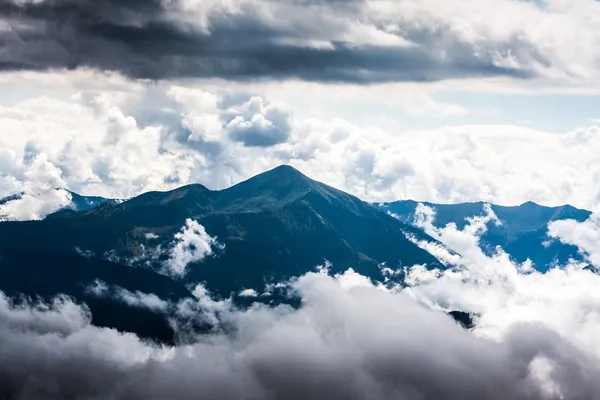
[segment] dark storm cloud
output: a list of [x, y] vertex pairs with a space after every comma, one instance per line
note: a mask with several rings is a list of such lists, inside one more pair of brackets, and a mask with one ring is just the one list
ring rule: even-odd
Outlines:
[[[49, 307], [14, 307], [0, 295], [0, 392], [7, 399], [183, 399], [380, 399], [425, 400], [502, 399], [506, 400], [593, 399], [600, 395], [597, 363], [547, 328], [525, 324], [515, 326], [503, 340], [497, 342], [478, 338], [462, 328], [442, 312], [428, 310], [404, 294], [384, 292], [371, 286], [344, 290], [333, 278], [318, 274], [308, 274], [293, 284], [306, 301], [299, 310], [258, 306], [241, 312], [201, 296], [198, 303], [204, 311], [219, 311], [228, 331], [198, 338], [191, 345], [163, 348], [140, 341], [137, 337], [91, 326], [85, 312], [64, 299]], [[548, 376], [536, 374], [532, 365], [542, 356], [553, 366]], [[544, 378], [558, 387], [562, 393], [545, 390]]]
[[[448, 78], [505, 75], [527, 78], [530, 71], [497, 66], [490, 59], [481, 57], [472, 46], [453, 38], [449, 32], [432, 34], [430, 29], [408, 29], [405, 33], [416, 45], [406, 47], [372, 44], [357, 44], [335, 37], [360, 18], [361, 1], [288, 0], [240, 3], [238, 11], [207, 11], [207, 27], [184, 22], [176, 0], [170, 2], [131, 0], [47, 0], [37, 3], [30, 1], [20, 4], [15, 0], [3, 0], [0, 4], [0, 70], [45, 70], [51, 68], [69, 68], [86, 67], [119, 72], [134, 78], [164, 79], [188, 77], [218, 77], [230, 79], [279, 79], [296, 78], [313, 81], [370, 83], [392, 81], [430, 81]], [[326, 40], [333, 46], [322, 48], [310, 47], [296, 42], [310, 39]], [[285, 7], [273, 15], [280, 23], [269, 22], [262, 7]], [[347, 16], [344, 22], [329, 22], [328, 15]]]

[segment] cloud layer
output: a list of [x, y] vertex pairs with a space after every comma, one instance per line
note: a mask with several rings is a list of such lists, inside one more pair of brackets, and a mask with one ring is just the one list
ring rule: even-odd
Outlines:
[[[143, 342], [133, 335], [90, 326], [89, 310], [59, 296], [52, 304], [12, 302], [0, 294], [0, 391], [13, 399], [106, 398], [283, 399], [325, 398], [332, 399], [515, 399], [524, 400], [597, 398], [600, 394], [597, 378], [600, 368], [600, 353], [595, 343], [600, 330], [599, 276], [575, 263], [543, 274], [513, 263], [500, 248], [492, 258], [476, 251], [478, 237], [494, 219], [488, 210], [487, 216], [471, 220], [462, 231], [451, 225], [433, 232], [442, 239], [462, 246], [464, 254], [449, 271], [428, 271], [420, 265], [408, 269], [407, 288], [373, 282], [351, 270], [335, 276], [328, 275], [328, 265], [279, 285], [303, 299], [300, 308], [256, 304], [246, 310], [233, 307], [231, 299], [218, 301], [211, 298], [207, 288], [199, 284], [193, 292], [197, 299], [171, 304], [149, 294], [128, 292], [112, 287], [112, 296], [129, 304], [173, 313], [173, 326], [187, 334], [184, 343], [168, 348]], [[445, 313], [456, 309], [474, 314], [476, 326], [467, 331]], [[186, 320], [208, 321], [215, 327], [208, 336], [189, 333]], [[427, 226], [435, 216], [431, 210], [421, 208], [422, 223]], [[100, 282], [90, 290], [106, 296], [108, 288]]]
[[365, 83], [395, 81], [428, 81], [452, 78], [505, 76], [518, 78], [539, 77], [565, 81], [584, 79], [597, 75], [599, 46], [594, 39], [599, 22], [589, 15], [599, 15], [599, 6], [593, 0], [530, 2], [487, 0], [476, 2], [463, 0], [447, 5], [434, 0], [420, 1], [368, 1], [360, 0], [326, 1], [261, 0], [201, 1], [187, 0], [131, 2], [86, 0], [34, 1], [8, 0], [0, 5], [0, 70], [42, 70], [57, 68], [89, 67], [103, 71], [116, 71], [134, 78], [165, 79], [187, 77], [220, 77], [230, 79], [281, 79], [294, 78], [317, 81], [339, 81]]
[[[61, 177], [62, 171], [46, 159], [44, 154], [38, 155], [30, 159], [31, 154], [25, 153], [22, 166], [23, 182], [20, 190], [0, 204], [0, 221], [11, 220], [36, 220], [41, 219], [50, 213], [67, 206], [71, 203], [72, 195], [64, 189], [66, 183]], [[15, 177], [9, 175], [4, 175], [5, 181]]]
[[309, 176], [370, 201], [409, 199], [442, 203], [480, 200], [507, 205], [518, 204], [530, 200], [547, 205], [570, 204], [595, 211], [599, 203], [600, 168], [596, 162], [600, 144], [599, 127], [584, 127], [563, 133], [552, 133], [514, 126], [451, 126], [435, 130], [417, 132], [389, 131], [370, 126], [360, 126], [341, 119], [296, 118], [285, 105], [269, 102], [265, 97], [237, 91], [211, 93], [196, 87], [140, 85], [125, 91], [81, 91], [66, 99], [37, 97], [0, 109], [0, 131], [13, 133], [0, 137], [0, 196], [25, 192], [36, 198], [37, 203], [23, 201], [2, 206], [4, 218], [32, 219], [40, 217], [65, 205], [66, 198], [49, 187], [66, 188], [80, 193], [115, 198], [127, 198], [146, 191], [171, 189], [188, 183], [199, 182], [212, 189], [220, 189], [281, 164], [291, 164]]
[[[583, 351], [578, 337], [573, 340], [548, 326], [516, 320], [504, 326], [505, 320], [481, 319], [482, 329], [502, 326], [502, 335], [493, 340], [484, 333], [478, 335], [465, 330], [445, 314], [418, 303], [410, 293], [382, 290], [365, 281], [350, 285], [344, 276], [334, 278], [321, 273], [308, 273], [291, 285], [305, 299], [302, 308], [255, 306], [245, 312], [225, 307], [220, 317], [225, 331], [207, 336], [197, 337], [194, 344], [163, 348], [144, 343], [134, 336], [91, 326], [85, 310], [65, 300], [49, 306], [15, 306], [2, 298], [0, 313], [2, 320], [0, 342], [4, 350], [0, 355], [1, 391], [16, 399], [79, 397], [84, 398], [169, 398], [276, 399], [286, 398], [427, 399], [496, 398], [500, 395], [504, 399], [560, 399], [594, 398], [600, 393], [596, 378], [599, 365], [595, 355]], [[478, 308], [485, 312], [493, 310], [491, 300]], [[430, 285], [418, 295], [429, 293], [429, 298], [435, 299]], [[590, 320], [585, 327], [597, 329], [597, 324]], [[538, 278], [543, 285], [547, 278]]]

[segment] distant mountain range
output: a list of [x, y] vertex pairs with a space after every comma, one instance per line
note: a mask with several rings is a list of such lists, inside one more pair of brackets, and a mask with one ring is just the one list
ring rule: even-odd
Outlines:
[[[555, 263], [564, 265], [570, 259], [583, 260], [576, 246], [563, 244], [556, 240], [552, 240], [547, 236], [548, 224], [553, 221], [571, 219], [581, 222], [585, 221], [591, 215], [590, 211], [575, 208], [569, 205], [554, 207], [545, 207], [532, 202], [527, 202], [518, 206], [507, 206], [491, 205], [491, 209], [502, 223], [502, 225], [488, 224], [488, 231], [482, 235], [480, 244], [483, 250], [489, 254], [493, 253], [496, 246], [500, 246], [518, 262], [525, 262], [529, 257], [534, 263], [537, 270], [544, 271]], [[433, 208], [436, 213], [434, 225], [440, 228], [450, 223], [455, 223], [459, 229], [464, 228], [468, 218], [483, 215], [485, 203], [479, 202], [456, 204], [438, 204], [423, 202], [423, 205]], [[382, 210], [388, 212], [406, 224], [414, 224], [416, 209], [419, 203], [411, 200], [377, 204]]]
[[[173, 340], [172, 323], [160, 309], [142, 306], [135, 301], [123, 302], [114, 297], [116, 289], [136, 300], [136, 293], [154, 294], [162, 299], [174, 302], [193, 297], [190, 291], [193, 284], [202, 283], [215, 295], [225, 298], [232, 296], [242, 305], [253, 301], [278, 302], [282, 300], [270, 288], [274, 284], [306, 273], [327, 262], [333, 274], [350, 268], [377, 281], [384, 280], [384, 267], [400, 271], [405, 266], [425, 264], [430, 268], [445, 268], [436, 258], [413, 243], [407, 236], [431, 242], [435, 240], [413, 225], [417, 203], [413, 201], [373, 204], [311, 179], [289, 166], [280, 166], [227, 189], [215, 191], [198, 184], [188, 185], [168, 192], [149, 192], [125, 201], [72, 194], [72, 204], [40, 221], [0, 222], [0, 289], [10, 295], [40, 296], [46, 298], [63, 293], [89, 305], [95, 324], [135, 332], [141, 336], [166, 341]], [[576, 248], [555, 242], [547, 244], [546, 228], [549, 221], [568, 218], [584, 221], [591, 213], [568, 206], [552, 208], [527, 203], [517, 207], [491, 206], [495, 213], [505, 223], [498, 227], [490, 226], [481, 243], [490, 252], [495, 245], [501, 245], [518, 261], [531, 257], [539, 269], [545, 269], [550, 262], [578, 256]], [[190, 263], [185, 276], [172, 278], [159, 274], [178, 233], [190, 218], [201, 224], [221, 245], [212, 256]], [[425, 203], [437, 210], [436, 226], [444, 226], [452, 221], [462, 228], [468, 217], [482, 214], [483, 203], [444, 205]], [[114, 295], [101, 297], [93, 290], [102, 284]], [[457, 313], [455, 318], [465, 325], [467, 316]], [[242, 290], [250, 296], [237, 296]], [[394, 278], [401, 282], [402, 272]]]

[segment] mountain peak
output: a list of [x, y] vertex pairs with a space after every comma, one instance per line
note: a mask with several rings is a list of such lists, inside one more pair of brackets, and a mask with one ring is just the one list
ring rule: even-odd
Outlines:
[[275, 207], [283, 205], [303, 196], [314, 188], [318, 183], [312, 180], [294, 168], [288, 165], [282, 165], [250, 178], [227, 189], [220, 191], [220, 204], [228, 209], [232, 207], [236, 209], [248, 211], [262, 209], [266, 204], [270, 207]]
[[282, 164], [270, 170], [268, 170], [256, 176], [275, 176], [288, 178], [297, 178], [310, 179], [300, 171], [290, 165], [286, 164]]
[[311, 183], [317, 183], [293, 167], [288, 165], [281, 165], [254, 176], [236, 185], [224, 190], [227, 191], [237, 187], [243, 187], [257, 189], [262, 187], [267, 188], [267, 187], [280, 190], [285, 189], [291, 189], [305, 186]]
[[519, 207], [543, 207], [538, 204], [532, 201], [528, 201], [526, 202], [521, 204]]
[[166, 192], [159, 191], [147, 192], [131, 199], [126, 202], [130, 205], [159, 204], [166, 204], [178, 200], [184, 200], [182, 199], [193, 200], [199, 198], [203, 200], [210, 191], [209, 189], [202, 185], [197, 183], [192, 183]]

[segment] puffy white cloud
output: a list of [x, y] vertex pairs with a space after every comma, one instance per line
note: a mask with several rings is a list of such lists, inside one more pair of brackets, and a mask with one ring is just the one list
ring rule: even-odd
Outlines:
[[[561, 135], [512, 126], [475, 126], [449, 127], [431, 131], [404, 133], [394, 135], [378, 130], [352, 127], [344, 140], [334, 142], [319, 143], [315, 137], [322, 137], [332, 130], [332, 123], [321, 123], [297, 129], [300, 133], [280, 148], [289, 161], [310, 175], [367, 199], [378, 200], [412, 199], [442, 203], [480, 200], [503, 204], [520, 204], [528, 200], [551, 205], [569, 203], [584, 208], [595, 208], [598, 203], [597, 183], [600, 176], [594, 153], [600, 146], [600, 135], [595, 134], [597, 127], [583, 128]], [[580, 141], [582, 135], [585, 139], [585, 146]]]
[[[523, 322], [534, 323], [548, 328], [577, 348], [591, 354], [594, 360], [600, 359], [600, 353], [595, 349], [589, 348], [600, 327], [600, 309], [596, 306], [599, 294], [593, 289], [600, 281], [600, 276], [586, 269], [584, 264], [571, 264], [552, 268], [546, 273], [535, 272], [527, 262], [521, 265], [513, 263], [505, 252], [499, 248], [493, 257], [487, 257], [472, 251], [466, 251], [454, 268], [444, 271], [427, 269], [422, 266], [417, 266], [409, 270], [407, 282], [411, 287], [406, 290], [418, 300], [431, 307], [447, 310], [461, 310], [473, 313], [476, 319], [475, 334], [495, 340], [504, 340], [516, 324]], [[441, 237], [452, 237], [459, 233], [465, 236], [473, 236], [471, 243], [476, 243], [483, 232], [480, 227], [482, 220], [473, 220], [460, 232], [452, 225], [439, 229]], [[564, 397], [570, 395], [562, 389]], [[549, 351], [557, 351], [550, 346]], [[494, 223], [491, 219], [486, 223]]]
[[[525, 400], [595, 398], [600, 392], [596, 379], [600, 366], [595, 340], [600, 328], [597, 304], [597, 276], [576, 268], [552, 271], [547, 274], [507, 274], [495, 266], [482, 275], [473, 268], [471, 278], [458, 269], [453, 275], [442, 273], [407, 290], [382, 288], [371, 283], [364, 276], [360, 285], [345, 285], [343, 275], [354, 276], [352, 271], [334, 278], [323, 273], [309, 273], [289, 283], [304, 299], [300, 309], [257, 305], [245, 310], [234, 309], [231, 304], [210, 300], [204, 287], [198, 290], [199, 303], [182, 305], [182, 311], [218, 310], [221, 330], [195, 337], [192, 343], [170, 347], [155, 346], [130, 335], [91, 326], [84, 310], [71, 303], [41, 311], [0, 301], [0, 343], [4, 350], [0, 355], [0, 388], [20, 398], [58, 398], [66, 392], [82, 397], [139, 398], [212, 398], [235, 399], [321, 398], [418, 399], [494, 398], [500, 392], [503, 398]], [[468, 332], [437, 308], [460, 306], [465, 310], [478, 312], [478, 325]], [[481, 298], [482, 286], [493, 295]], [[51, 318], [62, 322], [48, 325], [45, 321]]]
[[[24, 162], [14, 166], [19, 169], [18, 173], [23, 175], [19, 185], [20, 193], [16, 193], [15, 198], [0, 204], [0, 220], [38, 220], [70, 204], [72, 197], [70, 193], [63, 188], [67, 185], [61, 177], [62, 171], [48, 161], [45, 154], [28, 154], [24, 155]], [[7, 176], [7, 178], [19, 179], [12, 176]]]
[[425, 233], [447, 246], [459, 254], [451, 254], [441, 249], [435, 244], [424, 242], [420, 243], [433, 254], [443, 254], [441, 259], [449, 264], [454, 265], [459, 264], [463, 258], [478, 264], [486, 263], [489, 259], [482, 251], [480, 245], [480, 238], [487, 230], [487, 225], [492, 222], [498, 226], [501, 222], [494, 213], [489, 204], [485, 204], [483, 208], [483, 215], [469, 218], [463, 230], [458, 229], [456, 223], [451, 223], [443, 228], [438, 228], [434, 226], [435, 212], [432, 208], [419, 203], [415, 211], [415, 225], [423, 229]]
[[202, 261], [206, 257], [214, 254], [214, 248], [222, 249], [224, 245], [220, 244], [217, 239], [211, 236], [206, 232], [205, 228], [196, 221], [188, 218], [180, 231], [174, 235], [175, 242], [169, 252], [169, 259], [164, 262], [168, 272], [177, 276], [181, 276], [185, 274], [187, 265], [191, 263]]
[[590, 263], [597, 267], [600, 267], [600, 216], [596, 213], [590, 216], [586, 221], [581, 222], [573, 220], [561, 220], [551, 222], [548, 227], [548, 235], [553, 238], [560, 240], [562, 243], [574, 245], [578, 247], [580, 253], [582, 253]]
[[287, 141], [293, 127], [291, 113], [280, 106], [267, 103], [262, 97], [252, 96], [248, 100], [239, 103], [234, 100], [232, 105], [222, 101], [215, 95], [202, 90], [173, 86], [167, 93], [185, 110], [182, 114], [182, 126], [191, 131], [187, 141], [199, 141], [224, 144], [229, 139], [240, 142], [249, 147], [269, 147]]
[[59, 100], [55, 98], [40, 98], [27, 100], [9, 109], [0, 109], [0, 125], [4, 131], [16, 133], [12, 135], [3, 135], [0, 139], [1, 147], [11, 152], [12, 169], [2, 170], [3, 178], [16, 180], [21, 191], [40, 179], [24, 174], [31, 151], [39, 156], [57, 173], [70, 189], [77, 191], [84, 188], [102, 196], [119, 191], [123, 198], [144, 190], [163, 187], [167, 178], [177, 179], [177, 173], [185, 174], [190, 167], [189, 157], [185, 154], [176, 154], [162, 150], [163, 133], [160, 127], [140, 127], [131, 116], [127, 116], [107, 98], [96, 96], [89, 100], [84, 96], [66, 100]]
[[258, 293], [253, 289], [247, 289], [243, 290], [239, 293], [238, 294], [239, 297], [258, 297]]
[[182, 126], [190, 131], [189, 141], [200, 141], [218, 143], [225, 139], [225, 134], [223, 130], [223, 124], [220, 117], [221, 110], [217, 96], [201, 90], [193, 90], [189, 88], [175, 86], [169, 89], [168, 94], [183, 109], [181, 122]]
[[100, 297], [107, 295], [108, 292], [110, 288], [109, 287], [106, 283], [100, 280], [95, 280], [94, 283], [85, 288], [85, 292]]
[[66, 334], [82, 328], [90, 324], [91, 316], [87, 308], [76, 305], [68, 298], [64, 296], [58, 296], [51, 303], [37, 302], [38, 303], [22, 302], [16, 303], [10, 298], [0, 292], [0, 318], [6, 328], [18, 331], [21, 330], [30, 330], [40, 334], [53, 333]]
[[[38, 178], [24, 175], [34, 154], [56, 170], [61, 180], [57, 185], [78, 192], [116, 198], [125, 198], [150, 190], [164, 190], [196, 181], [215, 189], [227, 187], [253, 175], [283, 163], [291, 164], [310, 176], [370, 201], [392, 200], [409, 198], [440, 203], [480, 200], [503, 204], [518, 204], [530, 200], [549, 205], [569, 203], [582, 208], [595, 209], [599, 203], [598, 185], [600, 172], [596, 159], [600, 146], [598, 127], [579, 128], [563, 134], [545, 132], [516, 126], [449, 126], [441, 129], [416, 132], [393, 132], [374, 127], [359, 126], [340, 119], [293, 118], [283, 107], [269, 103], [261, 97], [235, 92], [209, 92], [196, 88], [152, 86], [133, 87], [130, 94], [120, 87], [106, 92], [83, 93], [70, 99], [44, 98], [31, 99], [0, 109], [0, 130], [20, 134], [0, 136], [0, 175], [2, 196], [20, 192]], [[273, 123], [277, 119], [271, 113], [278, 114], [283, 124], [290, 128], [287, 140], [267, 147], [248, 146], [231, 139], [227, 126], [234, 120], [249, 122], [256, 114]], [[158, 110], [159, 120], [149, 118], [150, 110]]]
[[232, 140], [242, 142], [245, 146], [268, 147], [287, 141], [291, 133], [292, 127], [292, 119], [289, 112], [281, 108], [274, 105], [265, 105], [262, 98], [258, 97], [253, 97], [240, 107], [236, 114], [240, 114], [227, 123], [226, 128]]
[[168, 306], [168, 302], [164, 301], [154, 294], [150, 293], [145, 293], [137, 291], [134, 293], [122, 288], [117, 291], [117, 297], [124, 302], [129, 305], [134, 307], [138, 307], [147, 308], [151, 310], [158, 311], [166, 311]]

